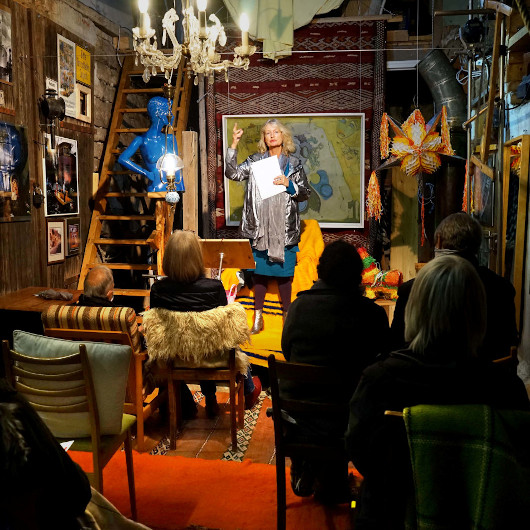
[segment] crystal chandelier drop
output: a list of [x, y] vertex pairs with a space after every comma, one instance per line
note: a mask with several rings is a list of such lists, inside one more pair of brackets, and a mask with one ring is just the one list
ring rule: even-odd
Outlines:
[[174, 8], [169, 9], [165, 14], [162, 21], [162, 47], [166, 45], [167, 37], [170, 41], [173, 49], [171, 54], [166, 54], [157, 47], [156, 31], [150, 26], [150, 18], [147, 12], [148, 0], [138, 0], [140, 15], [139, 26], [133, 29], [134, 49], [136, 53], [136, 62], [140, 62], [145, 67], [143, 75], [144, 82], [148, 82], [151, 76], [155, 76], [158, 70], [164, 72], [166, 79], [170, 82], [173, 71], [177, 68], [183, 56], [187, 59], [187, 66], [188, 76], [194, 76], [194, 83], [198, 83], [197, 74], [203, 74], [208, 78], [209, 83], [213, 83], [215, 71], [225, 71], [225, 80], [228, 81], [228, 68], [232, 67], [248, 69], [250, 57], [257, 49], [249, 45], [248, 36], [249, 21], [247, 15], [241, 14], [240, 25], [242, 32], [242, 44], [234, 49], [234, 56], [232, 60], [221, 60], [221, 56], [216, 50], [217, 41], [221, 47], [226, 44], [226, 35], [223, 26], [216, 15], [211, 14], [208, 19], [213, 24], [208, 27], [206, 15], [206, 0], [197, 0], [197, 18], [193, 6], [186, 0], [186, 6], [183, 11], [183, 20], [184, 40], [182, 44], [178, 42], [175, 32], [175, 25], [179, 18]]

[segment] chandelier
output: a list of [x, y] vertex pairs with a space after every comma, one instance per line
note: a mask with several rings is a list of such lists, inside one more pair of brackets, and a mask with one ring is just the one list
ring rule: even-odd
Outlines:
[[138, 0], [138, 6], [140, 13], [139, 26], [133, 29], [133, 43], [136, 54], [136, 64], [141, 63], [145, 68], [143, 74], [143, 80], [147, 83], [151, 76], [157, 76], [157, 70], [164, 73], [167, 80], [171, 81], [172, 73], [178, 66], [183, 56], [187, 59], [187, 71], [189, 77], [194, 76], [194, 84], [198, 83], [197, 75], [202, 74], [208, 77], [209, 83], [213, 83], [215, 71], [225, 71], [225, 80], [228, 81], [228, 68], [233, 67], [247, 69], [250, 61], [249, 57], [256, 51], [256, 47], [249, 45], [249, 21], [247, 15], [242, 14], [240, 20], [240, 26], [242, 33], [242, 44], [234, 49], [234, 56], [232, 60], [221, 60], [220, 54], [216, 52], [216, 45], [218, 41], [221, 47], [226, 44], [226, 35], [223, 26], [216, 15], [211, 14], [208, 19], [213, 25], [207, 25], [206, 10], [206, 0], [197, 0], [197, 18], [193, 6], [186, 0], [186, 6], [183, 11], [183, 28], [184, 36], [182, 45], [178, 41], [175, 34], [175, 25], [179, 18], [174, 8], [169, 9], [165, 14], [162, 20], [162, 46], [165, 47], [168, 37], [172, 47], [172, 53], [167, 54], [158, 48], [155, 28], [151, 28], [148, 10], [148, 0]]

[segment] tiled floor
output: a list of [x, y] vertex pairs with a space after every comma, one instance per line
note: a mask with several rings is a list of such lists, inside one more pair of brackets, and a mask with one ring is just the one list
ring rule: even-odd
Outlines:
[[[203, 398], [198, 405], [199, 412], [195, 419], [184, 422], [183, 427], [178, 437], [176, 450], [166, 452], [167, 456], [176, 455], [194, 458], [213, 459], [221, 459], [230, 446], [231, 442], [230, 431], [230, 420], [228, 403], [228, 393], [226, 389], [218, 388], [217, 397], [221, 412], [217, 418], [211, 419], [206, 417]], [[253, 462], [274, 464], [274, 433], [272, 419], [266, 416], [266, 409], [271, 406], [270, 398], [262, 392], [263, 400], [260, 408], [256, 407], [254, 411], [258, 416], [254, 428], [250, 431], [248, 424], [253, 422], [246, 422], [247, 434], [251, 434], [250, 442], [244, 453], [244, 459], [252, 459]], [[168, 420], [156, 413], [146, 421], [145, 427], [148, 440], [148, 450], [152, 451], [169, 433]], [[195, 385], [189, 385], [193, 393], [200, 388]]]

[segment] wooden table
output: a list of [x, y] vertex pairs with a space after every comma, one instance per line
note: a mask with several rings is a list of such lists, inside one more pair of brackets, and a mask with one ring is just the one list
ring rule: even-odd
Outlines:
[[47, 300], [34, 295], [40, 292], [49, 289], [48, 287], [29, 287], [0, 296], [0, 339], [7, 340], [12, 344], [13, 330], [21, 330], [39, 334], [43, 334], [43, 329], [40, 314], [52, 305], [62, 305], [75, 303], [82, 291], [70, 289], [53, 289], [60, 292], [67, 292], [73, 295], [72, 300]]

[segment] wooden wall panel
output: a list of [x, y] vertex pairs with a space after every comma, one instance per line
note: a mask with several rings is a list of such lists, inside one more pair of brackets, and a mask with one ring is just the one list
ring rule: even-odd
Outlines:
[[[57, 79], [57, 33], [84, 47], [93, 55], [95, 50], [79, 38], [49, 20], [33, 8], [28, 8], [10, 0], [2, 0], [12, 11], [13, 84], [11, 88], [14, 114], [0, 110], [0, 120], [27, 127], [29, 155], [30, 187], [34, 181], [39, 184], [44, 192], [42, 162], [42, 141], [41, 124], [44, 120], [39, 112], [38, 101], [45, 91], [45, 77]], [[0, 294], [29, 286], [63, 287], [65, 279], [80, 272], [83, 247], [80, 254], [66, 259], [64, 263], [47, 265], [46, 240], [46, 222], [43, 205], [39, 208], [31, 207], [31, 218], [30, 222], [0, 223]], [[81, 239], [84, 246], [87, 236], [90, 220], [89, 202], [92, 184], [93, 160], [93, 127], [68, 117], [57, 131], [57, 135], [77, 140], [78, 155], [79, 215], [81, 222]], [[53, 218], [62, 221], [68, 216]]]

